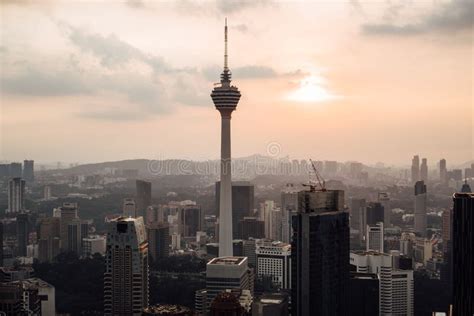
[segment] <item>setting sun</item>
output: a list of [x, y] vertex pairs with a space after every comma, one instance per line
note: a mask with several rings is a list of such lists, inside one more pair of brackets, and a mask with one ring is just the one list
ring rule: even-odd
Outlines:
[[337, 96], [331, 93], [324, 87], [325, 83], [321, 77], [313, 75], [304, 78], [300, 81], [298, 89], [289, 94], [288, 100], [300, 102], [322, 102], [330, 100], [336, 98]]

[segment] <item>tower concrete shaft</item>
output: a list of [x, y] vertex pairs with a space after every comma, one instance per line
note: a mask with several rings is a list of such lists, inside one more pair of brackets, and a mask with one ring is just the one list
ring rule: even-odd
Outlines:
[[211, 96], [216, 108], [221, 113], [221, 147], [220, 190], [219, 217], [219, 256], [233, 256], [232, 231], [232, 188], [231, 165], [231, 113], [235, 110], [241, 95], [237, 87], [231, 85], [231, 73], [228, 67], [227, 42], [227, 22], [225, 28], [225, 42], [224, 69], [221, 75], [221, 80], [220, 85], [215, 87], [212, 92]]

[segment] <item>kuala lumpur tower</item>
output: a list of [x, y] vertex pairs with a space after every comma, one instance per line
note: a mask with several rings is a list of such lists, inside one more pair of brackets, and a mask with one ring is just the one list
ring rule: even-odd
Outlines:
[[231, 81], [231, 73], [228, 67], [227, 34], [227, 18], [225, 24], [225, 41], [224, 68], [221, 76], [220, 85], [215, 87], [212, 92], [211, 96], [216, 108], [221, 113], [221, 155], [220, 178], [220, 193], [219, 216], [219, 256], [233, 256], [232, 229], [232, 194], [231, 171], [231, 113], [235, 110], [241, 96], [237, 87], [230, 85]]

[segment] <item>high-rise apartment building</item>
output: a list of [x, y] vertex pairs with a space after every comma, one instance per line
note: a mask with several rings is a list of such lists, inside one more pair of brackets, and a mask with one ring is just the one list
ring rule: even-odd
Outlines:
[[380, 281], [380, 294], [379, 301], [380, 315], [401, 315], [414, 316], [414, 282], [412, 270], [400, 270], [393, 268], [394, 261], [391, 255], [372, 251], [366, 252], [357, 251], [359, 252], [351, 252], [350, 257], [350, 263], [354, 268], [356, 272], [361, 273], [377, 274]]
[[302, 191], [298, 193], [298, 214], [293, 216], [292, 224], [293, 228], [293, 237], [291, 247], [291, 264], [292, 270], [291, 275], [292, 315], [299, 316], [322, 315], [348, 315], [349, 265], [349, 218], [344, 209], [344, 192], [336, 190], [316, 190], [312, 187], [310, 191]]
[[25, 184], [25, 180], [18, 177], [10, 179], [8, 186], [8, 208], [5, 213], [18, 213], [23, 212], [25, 208], [24, 206]]
[[453, 311], [454, 315], [474, 315], [474, 220], [474, 193], [463, 192], [461, 193], [454, 193], [453, 198], [454, 203], [453, 210], [452, 242], [453, 250], [452, 256], [453, 262]]
[[412, 183], [414, 183], [420, 180], [420, 163], [419, 156], [417, 155], [415, 155], [412, 160], [411, 171], [411, 179]]
[[23, 167], [23, 178], [28, 182], [34, 182], [34, 160], [24, 160]]
[[136, 196], [135, 200], [136, 204], [136, 216], [145, 216], [146, 210], [151, 204], [151, 196], [152, 186], [151, 182], [146, 181], [142, 180], [136, 180]]
[[383, 222], [379, 222], [374, 226], [367, 225], [366, 246], [366, 250], [369, 251], [374, 251], [382, 253], [384, 252], [384, 226]]
[[144, 222], [142, 217], [134, 218], [119, 217], [111, 221], [108, 228], [106, 248], [104, 282], [104, 315], [110, 316], [115, 315], [142, 315], [142, 310], [148, 306], [148, 246]]
[[[252, 216], [254, 208], [254, 185], [247, 181], [232, 181], [232, 223], [233, 239], [244, 239], [240, 230], [239, 232], [239, 222], [244, 219], [244, 217]], [[216, 184], [216, 209], [219, 209], [220, 201], [220, 180]]]
[[272, 283], [278, 288], [283, 289], [287, 289], [291, 288], [291, 245], [283, 242], [262, 239], [256, 241], [256, 247], [257, 275], [260, 277], [266, 276], [271, 277]]
[[426, 184], [422, 181], [416, 181], [414, 188], [414, 196], [415, 194], [414, 202], [414, 232], [425, 238], [426, 235], [427, 225], [427, 212], [426, 207], [427, 195]]

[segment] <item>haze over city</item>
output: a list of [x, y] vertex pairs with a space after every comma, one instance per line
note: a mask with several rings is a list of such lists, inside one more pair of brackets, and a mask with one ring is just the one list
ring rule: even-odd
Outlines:
[[240, 157], [255, 154], [268, 154], [268, 144], [278, 143], [280, 157], [348, 161], [408, 165], [413, 154], [418, 153], [432, 163], [446, 157], [449, 164], [465, 163], [473, 158], [472, 45], [473, 7], [471, 1], [401, 2], [256, 1], [248, 2], [211, 1], [187, 1], [165, 2], [131, 1], [111, 4], [107, 2], [29, 1], [1, 1], [1, 76], [0, 160], [11, 161], [33, 158], [38, 162], [97, 162], [136, 158], [173, 158], [199, 160], [218, 159], [220, 130], [218, 117], [209, 94], [221, 71], [223, 59], [222, 25], [226, 16], [229, 24], [229, 62], [234, 82], [243, 93], [232, 126], [232, 157]]
[[322, 1], [216, 0], [136, 1], [2, 0], [0, 10], [0, 316], [95, 316], [474, 316], [474, 253], [473, 64], [474, 0], [429, 1]]

